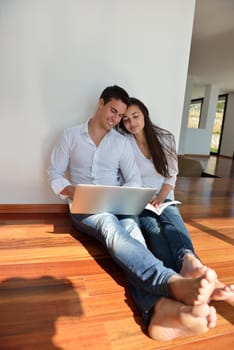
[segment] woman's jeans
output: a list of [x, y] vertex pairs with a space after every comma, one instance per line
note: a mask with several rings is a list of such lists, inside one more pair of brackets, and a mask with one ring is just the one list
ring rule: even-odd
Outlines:
[[100, 213], [91, 215], [71, 214], [72, 222], [76, 229], [97, 239], [106, 247], [109, 253], [116, 262], [121, 266], [130, 285], [133, 297], [142, 316], [146, 323], [148, 323], [150, 312], [153, 306], [160, 297], [170, 297], [170, 292], [168, 286], [168, 281], [170, 277], [176, 274], [172, 269], [165, 267], [163, 263], [157, 258], [150, 251], [146, 246], [144, 238], [138, 225], [138, 220], [136, 216], [115, 215], [108, 213]]
[[[163, 210], [165, 211], [159, 216], [149, 210], [144, 210], [142, 214], [139, 216], [140, 226], [144, 236], [148, 249], [160, 260], [168, 267], [179, 273], [181, 269], [183, 259], [187, 253], [191, 253], [199, 259], [197, 255], [195, 254], [193, 245], [188, 232], [178, 209], [176, 206], [172, 205]], [[130, 288], [131, 294], [147, 326], [150, 322], [152, 306], [155, 305], [159, 298], [155, 299], [155, 295], [147, 293], [141, 288], [137, 287], [131, 279], [131, 276], [126, 276]]]
[[140, 226], [145, 238], [148, 247], [153, 254], [164, 263], [164, 265], [173, 269], [178, 273], [180, 272], [182, 264], [185, 254], [190, 253], [196, 256], [193, 245], [188, 232], [178, 209], [175, 205], [171, 205], [164, 209], [164, 210], [160, 216], [157, 215], [149, 210], [144, 210], [142, 214], [139, 216]]

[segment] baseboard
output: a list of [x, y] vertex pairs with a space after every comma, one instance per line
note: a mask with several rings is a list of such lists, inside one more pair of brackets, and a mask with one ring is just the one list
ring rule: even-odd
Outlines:
[[210, 155], [198, 154], [177, 154], [180, 156], [195, 158], [208, 158], [212, 156], [217, 156], [215, 157], [221, 158], [234, 159], [234, 155], [233, 157], [228, 155], [217, 155], [213, 154], [215, 155], [210, 154], [212, 155], [208, 154]]
[[210, 156], [211, 155], [197, 154], [183, 154], [184, 157], [188, 157], [199, 158], [209, 158]]
[[234, 159], [234, 155], [233, 157], [228, 155], [219, 155], [219, 158]]
[[0, 204], [0, 212], [1, 214], [6, 213], [64, 213], [68, 212], [68, 205], [64, 204]]

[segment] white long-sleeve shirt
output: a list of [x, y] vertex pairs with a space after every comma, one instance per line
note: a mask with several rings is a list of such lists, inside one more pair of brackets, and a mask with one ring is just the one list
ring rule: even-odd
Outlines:
[[137, 162], [139, 169], [140, 169], [143, 186], [146, 187], [155, 188], [155, 194], [158, 194], [164, 184], [170, 184], [173, 188], [167, 196], [167, 199], [174, 200], [174, 189], [176, 182], [178, 171], [178, 165], [177, 160], [173, 157], [166, 154], [170, 176], [166, 177], [163, 176], [157, 172], [154, 166], [152, 159], [146, 158], [139, 148], [133, 135], [127, 135], [127, 136], [132, 146]]
[[[88, 122], [80, 125], [66, 129], [58, 140], [53, 149], [51, 155], [48, 170], [48, 175], [53, 191], [58, 195], [67, 185], [75, 185], [81, 183], [86, 184], [121, 185], [123, 181], [125, 186], [142, 186], [141, 176], [135, 159], [133, 151], [128, 139], [113, 129], [112, 129], [105, 135], [97, 147], [88, 134]], [[68, 170], [70, 176], [66, 176]], [[60, 197], [65, 199], [65, 196]]]

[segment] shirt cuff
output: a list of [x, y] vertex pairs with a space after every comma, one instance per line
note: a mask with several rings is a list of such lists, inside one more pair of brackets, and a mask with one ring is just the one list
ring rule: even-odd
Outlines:
[[68, 179], [62, 178], [63, 179], [58, 179], [54, 180], [51, 182], [51, 186], [55, 194], [60, 196], [60, 198], [64, 200], [68, 198], [70, 196], [60, 194], [61, 191], [66, 187], [72, 185]]

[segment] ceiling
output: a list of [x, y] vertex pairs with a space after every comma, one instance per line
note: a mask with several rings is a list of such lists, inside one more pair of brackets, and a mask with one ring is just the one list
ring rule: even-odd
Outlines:
[[195, 87], [194, 91], [196, 91], [194, 97], [202, 97], [201, 92], [205, 85], [210, 84], [216, 84], [220, 89], [220, 93], [234, 92], [234, 0], [196, 0], [195, 12], [191, 48], [188, 73], [192, 80]]

